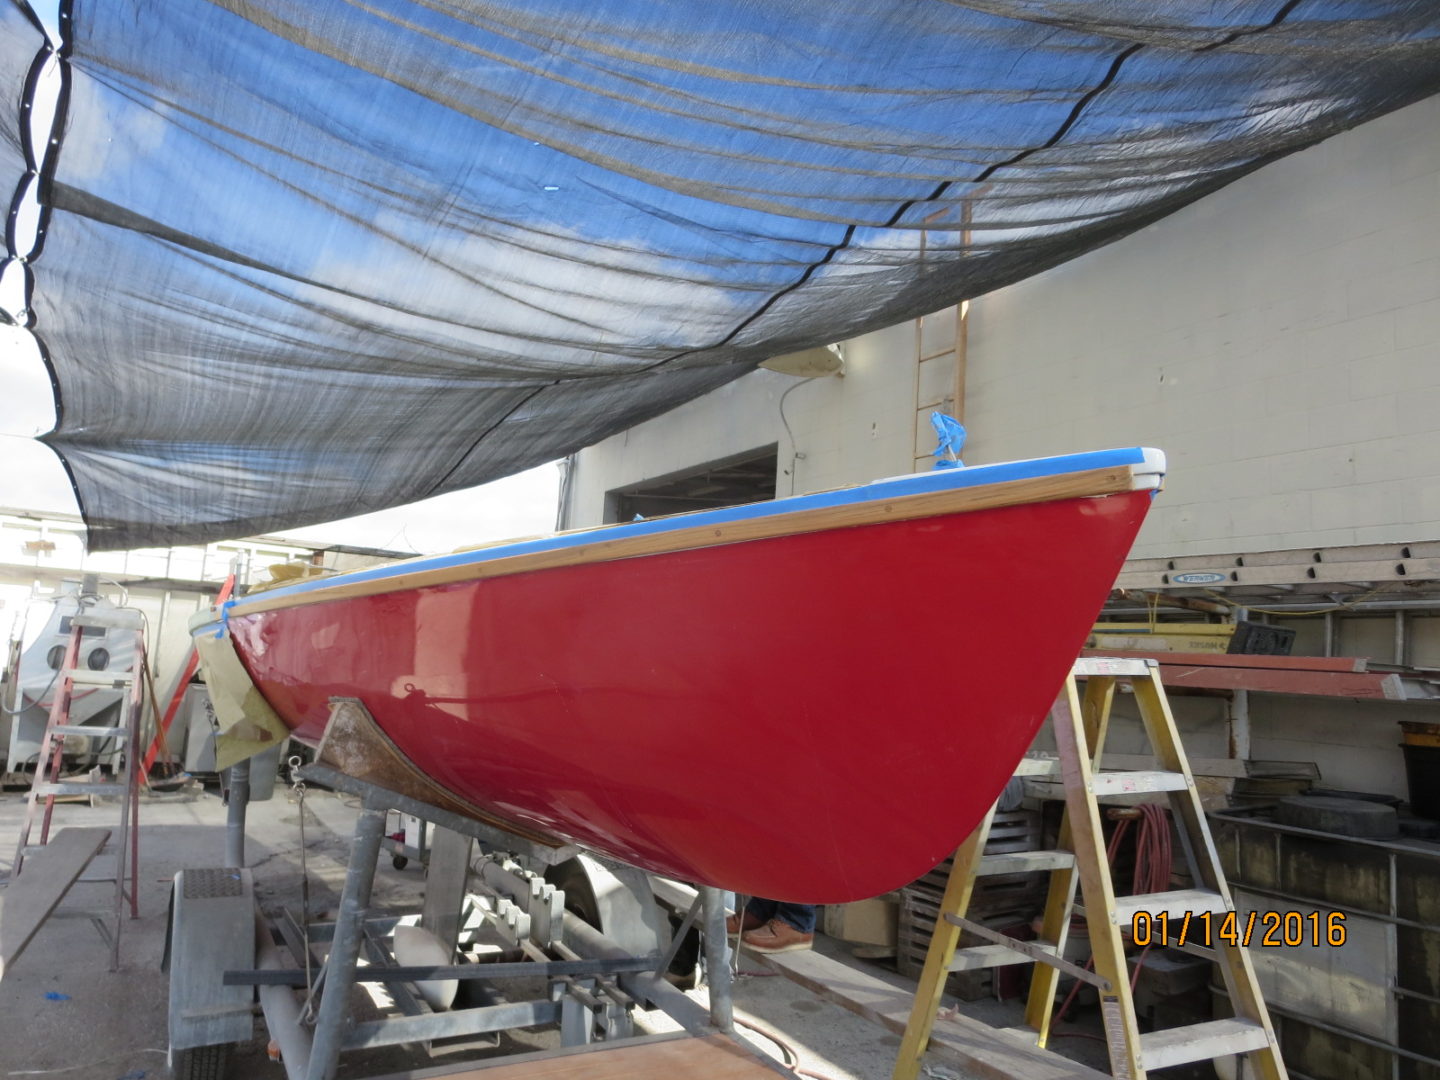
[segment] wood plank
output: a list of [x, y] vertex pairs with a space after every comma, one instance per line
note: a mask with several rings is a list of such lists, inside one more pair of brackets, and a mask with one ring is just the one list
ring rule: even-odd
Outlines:
[[26, 856], [21, 873], [5, 888], [0, 890], [0, 979], [21, 955], [35, 934], [109, 837], [111, 830], [103, 828], [64, 828], [42, 850]]
[[1260, 692], [1382, 700], [1403, 700], [1404, 692], [1398, 676], [1392, 674], [1289, 671], [1276, 669], [1209, 668], [1197, 666], [1161, 664], [1161, 677], [1167, 688], [1235, 690], [1240, 689]]
[[[929, 1052], [958, 1063], [988, 1080], [1013, 1080], [1016, 1076], [1032, 1080], [1108, 1080], [1106, 1074], [1039, 1048], [1019, 1034], [1002, 1031], [966, 1017], [945, 1015], [937, 1017], [930, 1039]], [[818, 995], [903, 1037], [914, 1000], [911, 993], [813, 951], [773, 955], [747, 954]]]
[[561, 548], [399, 573], [391, 576], [346, 582], [293, 594], [260, 595], [254, 600], [237, 602], [232, 618], [302, 605], [620, 559], [677, 552], [806, 533], [1054, 501], [1127, 493], [1137, 489], [1131, 465], [1104, 468], [840, 505], [779, 513], [756, 518], [678, 528], [669, 531], [604, 539], [605, 529], [595, 529], [595, 541]]
[[1081, 655], [1088, 657], [1148, 658], [1157, 660], [1163, 665], [1183, 664], [1192, 666], [1272, 669], [1302, 671], [1324, 671], [1342, 673], [1358, 673], [1367, 671], [1368, 658], [1358, 657], [1269, 656], [1237, 654], [1090, 649], [1085, 649]]
[[375, 1080], [563, 1080], [672, 1080], [679, 1076], [690, 1076], [700, 1080], [773, 1080], [777, 1074], [791, 1077], [795, 1075], [741, 1047], [734, 1039], [718, 1034], [697, 1037], [681, 1034], [659, 1036], [523, 1055], [521, 1060], [504, 1060], [459, 1067], [442, 1067], [391, 1074]]
[[1226, 690], [1250, 690], [1260, 692], [1382, 700], [1405, 700], [1406, 693], [1400, 676], [1390, 672], [1367, 670], [1366, 658], [1272, 657], [1193, 653], [1108, 652], [1104, 650], [1085, 650], [1085, 656], [1147, 657], [1160, 662], [1162, 680], [1167, 687]]

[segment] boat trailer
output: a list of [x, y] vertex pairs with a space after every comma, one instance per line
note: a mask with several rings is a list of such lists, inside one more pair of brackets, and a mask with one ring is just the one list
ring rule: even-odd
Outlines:
[[[231, 798], [225, 868], [183, 870], [175, 877], [165, 961], [170, 974], [169, 1058], [177, 1080], [220, 1080], [231, 1046], [251, 1042], [256, 995], [270, 1036], [270, 1053], [282, 1061], [288, 1080], [333, 1080], [342, 1051], [402, 1044], [462, 1043], [468, 1049], [509, 1029], [558, 1024], [562, 1048], [632, 1049], [664, 1041], [665, 1070], [684, 1047], [671, 1038], [636, 1035], [634, 1009], [661, 1009], [693, 1037], [680, 1041], [735, 1063], [733, 1036], [725, 894], [713, 888], [699, 889], [674, 934], [644, 872], [563, 847], [552, 847], [317, 763], [292, 768], [292, 778], [356, 797], [360, 800], [339, 907], [333, 922], [310, 922], [307, 912], [263, 916], [243, 856], [244, 798]], [[401, 964], [397, 928], [415, 925], [415, 916], [373, 917], [369, 912], [372, 886], [391, 810], [429, 822], [433, 836], [419, 939], [428, 949], [423, 963]], [[695, 922], [700, 921], [711, 1003], [708, 1012], [665, 978], [667, 972]], [[381, 983], [396, 1008], [380, 1018], [359, 1018], [354, 1011], [355, 988], [362, 983]], [[589, 921], [566, 909], [565, 891], [546, 879], [546, 870], [567, 884], [589, 886]], [[543, 980], [547, 993], [532, 1000], [510, 1000], [502, 988], [525, 978]], [[492, 943], [480, 962], [454, 964], [456, 946], [472, 947], [484, 938]], [[552, 1060], [556, 1051], [487, 1059], [515, 1067], [534, 1056]], [[448, 1007], [460, 983], [467, 983], [466, 1007]], [[771, 1066], [756, 1056], [756, 1075], [774, 1076]], [[454, 1074], [477, 1070], [474, 1060]]]

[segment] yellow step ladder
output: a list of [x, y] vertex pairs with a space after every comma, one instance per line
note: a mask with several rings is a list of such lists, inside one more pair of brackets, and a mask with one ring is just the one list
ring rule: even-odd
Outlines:
[[[1157, 660], [1082, 658], [1075, 663], [1051, 715], [1059, 761], [1026, 760], [1016, 775], [1059, 771], [1066, 798], [1057, 850], [982, 855], [995, 809], [991, 810], [956, 853], [910, 1017], [893, 1073], [893, 1080], [916, 1080], [950, 972], [1035, 962], [1024, 1026], [1042, 1048], [1047, 1043], [1059, 977], [1063, 971], [1097, 986], [1113, 1077], [1143, 1080], [1149, 1070], [1243, 1054], [1261, 1080], [1286, 1080], [1287, 1075], [1248, 954], [1236, 934], [1221, 931], [1234, 907], [1159, 674]], [[1138, 1027], [1124, 950], [1124, 934], [1139, 914], [1159, 926], [1164, 912], [1173, 939], [1187, 917], [1210, 913], [1210, 949], [1192, 948], [1218, 963], [1235, 1017], [1142, 1034]], [[1106, 857], [1098, 796], [1165, 792], [1195, 889], [1116, 898]], [[1038, 941], [1013, 940], [965, 917], [978, 876], [1048, 871], [1051, 881]], [[1132, 689], [1158, 768], [1139, 772], [1106, 772], [1099, 769], [1114, 698], [1121, 683]], [[1092, 973], [1062, 958], [1078, 883], [1086, 912], [1103, 913], [1087, 920], [1095, 967]], [[962, 931], [968, 931], [989, 944], [957, 950]], [[1083, 699], [1077, 681], [1085, 680]]]

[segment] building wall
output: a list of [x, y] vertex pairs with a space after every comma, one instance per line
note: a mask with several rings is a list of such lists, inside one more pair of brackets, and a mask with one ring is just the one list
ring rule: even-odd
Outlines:
[[[966, 460], [983, 463], [1121, 445], [1155, 445], [1168, 452], [1172, 472], [1133, 553], [1139, 558], [1433, 539], [1440, 534], [1440, 138], [1440, 97], [1426, 100], [1275, 163], [1129, 238], [970, 303], [964, 414], [971, 433]], [[762, 371], [581, 453], [569, 525], [599, 524], [602, 491], [779, 441], [781, 493], [810, 491], [911, 470], [903, 443], [916, 432], [917, 358], [925, 349], [914, 322], [843, 342], [847, 374], [792, 390], [780, 423], [778, 400], [798, 380]], [[787, 474], [787, 453], [800, 455]]]
[[[970, 303], [965, 345], [964, 418], [971, 432], [965, 459], [974, 464], [1124, 445], [1155, 445], [1167, 451], [1172, 469], [1134, 553], [1139, 558], [1435, 539], [1440, 533], [1440, 137], [1440, 98], [1432, 98], [1281, 160], [1123, 241]], [[599, 524], [607, 490], [776, 442], [781, 496], [908, 472], [929, 445], [922, 406], [938, 380], [916, 361], [937, 352], [932, 318], [843, 341], [846, 376], [805, 382], [763, 370], [581, 453], [572, 482], [569, 526]], [[1326, 786], [1405, 794], [1398, 719], [1435, 719], [1434, 707], [1250, 695], [1253, 757], [1317, 762]], [[1226, 757], [1230, 732], [1223, 698], [1177, 699], [1177, 713], [1193, 757]], [[1391, 619], [1348, 617], [1339, 620], [1336, 652], [1395, 661]], [[1440, 666], [1440, 620], [1411, 616], [1406, 662]], [[1323, 653], [1321, 619], [1295, 620], [1301, 652]], [[1121, 721], [1114, 732], [1116, 750], [1138, 749], [1139, 728]]]
[[563, 523], [568, 527], [587, 527], [603, 523], [607, 491], [775, 443], [778, 447], [776, 492], [781, 496], [812, 492], [912, 471], [917, 385], [917, 341], [915, 324], [902, 324], [844, 342], [844, 376], [802, 379], [762, 369], [681, 407], [584, 450], [577, 457], [570, 483], [570, 504]]
[[[188, 656], [190, 641], [187, 622], [192, 613], [210, 607], [220, 584], [238, 559], [241, 586], [268, 580], [268, 566], [289, 561], [314, 562], [315, 548], [280, 540], [260, 538], [184, 547], [140, 549], [121, 552], [88, 553], [83, 546], [83, 526], [77, 517], [0, 511], [0, 649], [14, 639], [30, 640], [42, 628], [51, 611], [49, 601], [90, 573], [99, 576], [102, 594], [144, 611], [148, 624], [147, 646], [153, 674], [161, 693]], [[375, 560], [326, 551], [323, 561], [331, 569], [349, 569]]]
[[1118, 243], [972, 303], [970, 314], [967, 395], [974, 460], [986, 462], [1116, 445], [1152, 444], [1168, 452], [1172, 472], [1135, 550], [1135, 556], [1168, 556], [1431, 539], [1440, 536], [1440, 137], [1440, 98], [1431, 98], [1269, 166]]

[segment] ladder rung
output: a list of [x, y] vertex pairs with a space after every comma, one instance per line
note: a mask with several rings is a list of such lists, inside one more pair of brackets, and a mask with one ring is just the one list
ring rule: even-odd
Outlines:
[[1060, 770], [1058, 758], [1033, 758], [1027, 757], [1020, 760], [1013, 773], [1017, 777], [1058, 775]]
[[1022, 851], [981, 856], [976, 871], [976, 876], [993, 876], [1006, 874], [1049, 871], [1067, 869], [1075, 864], [1074, 854], [1068, 851], [1054, 850]]
[[1260, 1050], [1270, 1045], [1270, 1040], [1263, 1026], [1253, 1021], [1239, 1018], [1231, 1018], [1147, 1033], [1141, 1036], [1141, 1054], [1144, 1067], [1148, 1071]]
[[[1036, 963], [1035, 958], [1004, 945], [993, 944], [959, 949], [954, 954], [949, 970], [953, 972], [985, 969], [1025, 963]], [[1054, 947], [1038, 943], [1029, 943], [1053, 956], [1056, 951]]]
[[52, 734], [71, 735], [80, 735], [90, 737], [116, 737], [128, 734], [128, 727], [105, 727], [81, 725], [58, 724], [51, 726], [49, 730]]
[[80, 781], [62, 782], [48, 782], [37, 785], [32, 789], [36, 795], [43, 797], [53, 795], [118, 795], [126, 792], [126, 785], [114, 782], [95, 783]]
[[1184, 773], [1152, 770], [1152, 771], [1104, 772], [1093, 775], [1091, 787], [1094, 794], [1099, 796], [1122, 795], [1126, 794], [1185, 790], [1189, 785]]
[[1206, 913], [1219, 914], [1229, 910], [1224, 899], [1219, 893], [1209, 890], [1192, 890], [1194, 889], [1117, 897], [1115, 904], [1115, 920], [1117, 925], [1126, 926], [1131, 924], [1135, 915], [1142, 912], [1154, 917], [1163, 913], [1172, 921], [1183, 918], [1187, 913], [1200, 914]]
[[88, 669], [65, 669], [64, 676], [76, 685], [102, 687], [118, 689], [128, 688], [133, 683], [133, 675], [128, 672], [104, 671], [95, 671]]
[[1158, 671], [1158, 665], [1154, 660], [1108, 657], [1083, 657], [1076, 660], [1072, 667], [1072, 673], [1075, 677], [1102, 676], [1131, 677], [1152, 675]]

